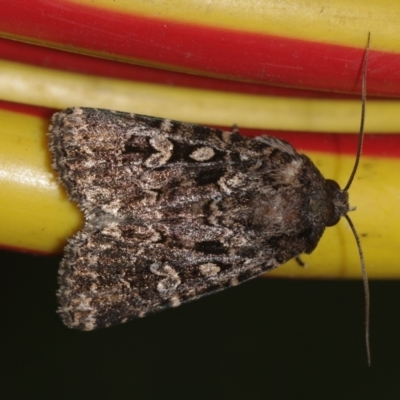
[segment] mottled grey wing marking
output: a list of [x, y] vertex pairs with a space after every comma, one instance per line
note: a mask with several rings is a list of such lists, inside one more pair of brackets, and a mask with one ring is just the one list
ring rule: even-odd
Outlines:
[[50, 131], [50, 143], [54, 158], [54, 166], [70, 196], [85, 213], [85, 226], [68, 243], [60, 269], [59, 311], [65, 324], [70, 327], [86, 330], [113, 325], [228, 287], [261, 274], [303, 252], [312, 252], [323, 232], [329, 210], [325, 180], [307, 157], [298, 154], [289, 143], [270, 137], [247, 139], [238, 134], [178, 122], [106, 110], [75, 108], [54, 114]]

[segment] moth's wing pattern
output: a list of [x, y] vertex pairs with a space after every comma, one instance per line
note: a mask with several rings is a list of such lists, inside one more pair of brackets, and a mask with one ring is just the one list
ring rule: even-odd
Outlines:
[[[85, 215], [85, 225], [67, 244], [60, 270], [59, 312], [65, 324], [70, 327], [86, 330], [109, 326], [196, 298], [254, 277], [281, 264], [299, 253], [313, 250], [323, 231], [319, 221], [308, 221], [309, 196], [310, 184], [318, 191], [324, 180], [315, 167], [310, 171], [309, 159], [297, 153], [290, 144], [270, 137], [248, 139], [237, 134], [179, 122], [105, 110], [74, 108], [54, 115], [50, 132], [50, 146], [54, 156], [53, 165], [73, 201], [77, 202]], [[287, 205], [294, 197], [298, 200], [288, 213]]]

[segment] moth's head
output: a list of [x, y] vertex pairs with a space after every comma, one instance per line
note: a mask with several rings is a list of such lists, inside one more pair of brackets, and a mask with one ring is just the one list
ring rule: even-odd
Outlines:
[[342, 190], [336, 181], [330, 179], [326, 179], [326, 184], [329, 198], [331, 199], [331, 203], [328, 212], [326, 226], [330, 227], [335, 225], [340, 221], [341, 217], [347, 215], [348, 211], [350, 210], [348, 198], [348, 194], [347, 190]]

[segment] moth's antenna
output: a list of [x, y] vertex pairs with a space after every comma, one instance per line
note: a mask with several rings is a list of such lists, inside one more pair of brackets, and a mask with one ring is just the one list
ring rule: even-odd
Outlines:
[[348, 181], [343, 191], [348, 191], [348, 190], [352, 183], [358, 167], [362, 151], [364, 136], [365, 109], [366, 107], [366, 88], [367, 68], [369, 52], [370, 44], [370, 32], [368, 32], [367, 46], [366, 49], [363, 63], [362, 82], [362, 103], [361, 118], [359, 136], [357, 152], [354, 166]]
[[[354, 226], [352, 221], [348, 215], [344, 215], [347, 220], [355, 238], [357, 244], [359, 255], [365, 295], [365, 335], [367, 355], [368, 365], [371, 366], [370, 337], [370, 296], [369, 285], [365, 265], [364, 258], [359, 236]], [[363, 63], [362, 82], [362, 107], [360, 128], [357, 152], [355, 163], [351, 174], [347, 184], [343, 190], [347, 192], [351, 185], [358, 167], [363, 145], [366, 97], [366, 89], [367, 67], [370, 43], [370, 31], [368, 35], [367, 45]]]
[[352, 231], [356, 241], [359, 254], [360, 261], [363, 281], [364, 286], [365, 300], [365, 335], [367, 355], [368, 365], [369, 367], [371, 364], [370, 339], [370, 334], [369, 336], [370, 328], [370, 293], [369, 288], [368, 279], [365, 266], [363, 253], [359, 237], [357, 232], [352, 221], [348, 215], [344, 215]]

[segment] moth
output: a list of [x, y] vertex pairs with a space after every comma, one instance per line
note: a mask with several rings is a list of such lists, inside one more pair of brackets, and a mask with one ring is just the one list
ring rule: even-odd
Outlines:
[[[239, 134], [192, 124], [146, 116], [93, 108], [70, 108], [53, 115], [49, 134], [50, 148], [53, 155], [53, 165], [70, 197], [84, 211], [84, 227], [71, 238], [66, 246], [59, 272], [59, 313], [64, 323], [71, 328], [90, 330], [114, 325], [198, 298], [256, 277], [303, 253], [311, 253], [317, 245], [326, 227], [334, 225], [345, 215], [355, 233], [354, 227], [347, 215], [349, 210], [348, 189], [353, 179], [358, 161], [346, 187], [342, 190], [336, 182], [325, 178], [307, 156], [296, 151], [291, 144], [277, 138], [266, 136], [249, 139]], [[365, 112], [365, 81], [368, 47], [364, 62], [363, 85], [363, 116]], [[362, 116], [359, 152], [362, 145], [363, 120]]]

